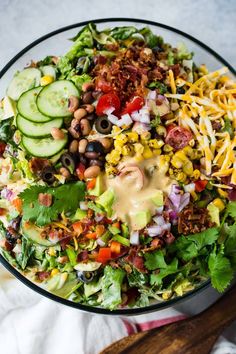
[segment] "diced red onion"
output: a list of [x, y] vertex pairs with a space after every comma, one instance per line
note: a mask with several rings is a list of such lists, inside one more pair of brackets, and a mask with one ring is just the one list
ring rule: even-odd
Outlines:
[[122, 127], [120, 126], [124, 125], [128, 126], [132, 124], [133, 122], [129, 114], [125, 114], [120, 117], [122, 118], [118, 120], [116, 124], [118, 127]]
[[108, 115], [110, 115], [113, 111], [114, 113], [115, 108], [113, 107], [109, 107], [108, 109], [104, 110], [104, 113]]
[[1, 192], [1, 198], [8, 199], [6, 200], [10, 201], [14, 193], [9, 189], [7, 188], [3, 188], [3, 190]]
[[139, 232], [137, 231], [132, 231], [130, 235], [130, 243], [133, 245], [139, 245]]
[[161, 226], [165, 224], [165, 220], [164, 220], [163, 216], [156, 216], [152, 218], [154, 219], [153, 220], [157, 225]]
[[161, 226], [163, 231], [169, 231], [171, 228], [171, 223], [167, 223]]
[[165, 96], [161, 95], [157, 95], [157, 97], [156, 97], [158, 101], [163, 102], [167, 100]]
[[174, 207], [174, 209], [178, 210], [180, 205], [181, 199], [181, 187], [180, 189], [179, 185], [173, 184], [171, 188], [171, 191], [169, 195], [169, 198]]
[[17, 243], [13, 249], [12, 251], [17, 254], [22, 252], [22, 245]]
[[108, 119], [112, 124], [117, 125], [118, 119], [119, 121], [118, 117], [112, 114], [108, 114], [107, 119], [108, 117]]
[[97, 214], [94, 218], [96, 222], [100, 222], [104, 217], [105, 216], [101, 215]]
[[153, 225], [155, 226], [151, 226], [147, 228], [148, 235], [151, 237], [153, 237], [161, 235], [161, 234], [163, 231], [162, 227], [158, 225]]
[[172, 211], [169, 212], [170, 221], [173, 223], [177, 220], [178, 216], [178, 213], [177, 212], [172, 210]]
[[143, 123], [137, 122], [135, 122], [132, 128], [132, 131], [136, 131], [138, 134], [142, 134], [142, 133], [150, 130], [152, 128], [148, 125]]
[[157, 214], [161, 214], [163, 212], [164, 208], [164, 206], [160, 206], [162, 207], [156, 207], [155, 210]]
[[233, 189], [228, 192], [228, 196], [230, 201], [236, 201], [236, 189], [235, 188]]
[[88, 210], [88, 207], [87, 202], [81, 201], [80, 204], [80, 209], [83, 210]]
[[182, 210], [189, 204], [190, 200], [190, 193], [186, 193], [182, 195], [181, 198], [179, 210], [179, 212]]
[[195, 183], [192, 183], [188, 184], [183, 186], [185, 187], [183, 187], [185, 192], [194, 192], [195, 190]]
[[106, 245], [104, 241], [100, 238], [96, 238], [98, 239], [96, 241], [99, 246], [104, 247]]
[[154, 91], [150, 90], [147, 96], [147, 99], [151, 100], [155, 100], [156, 98], [156, 92], [157, 91], [153, 90]]

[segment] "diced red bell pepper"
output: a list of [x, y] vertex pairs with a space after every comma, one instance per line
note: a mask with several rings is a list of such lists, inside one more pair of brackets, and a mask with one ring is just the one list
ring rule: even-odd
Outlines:
[[92, 178], [94, 179], [89, 180], [86, 185], [87, 185], [87, 190], [90, 190], [95, 188], [96, 182], [96, 178]]
[[194, 182], [195, 184], [195, 188], [196, 192], [201, 192], [205, 189], [208, 182], [207, 180], [199, 180]]
[[99, 251], [97, 259], [97, 262], [105, 263], [111, 259], [111, 249], [107, 247], [105, 248], [100, 248]]
[[111, 252], [116, 254], [120, 254], [121, 250], [121, 245], [120, 243], [116, 241], [112, 241], [111, 244], [110, 249], [111, 247]]

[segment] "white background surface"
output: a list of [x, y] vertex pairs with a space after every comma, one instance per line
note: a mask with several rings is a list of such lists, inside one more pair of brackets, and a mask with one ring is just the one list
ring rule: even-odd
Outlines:
[[[141, 0], [28, 0], [0, 0], [0, 69], [19, 51], [34, 40], [43, 35], [60, 27], [87, 20], [105, 17], [130, 17], [153, 20], [178, 28], [194, 36], [211, 47], [227, 60], [232, 66], [236, 67], [236, 49], [235, 22], [236, 0]], [[204, 308], [216, 298], [216, 293], [210, 289], [197, 298]], [[18, 304], [14, 307], [15, 299], [10, 310], [12, 317], [8, 316], [9, 324], [14, 322], [14, 313], [19, 312], [18, 307], [23, 309], [22, 316], [31, 310], [30, 308], [23, 310], [24, 306]], [[12, 337], [8, 326], [3, 324], [2, 335], [10, 341]], [[13, 354], [11, 350], [7, 343], [4, 352], [0, 350], [2, 354], [8, 353]], [[15, 348], [14, 353], [23, 353], [18, 345], [14, 343]], [[52, 303], [48, 300], [43, 300], [52, 309]], [[195, 309], [189, 306], [189, 314], [194, 313]], [[81, 347], [77, 346], [78, 354], [82, 353]], [[181, 311], [184, 304], [180, 304], [177, 309]], [[40, 295], [34, 294], [35, 303]], [[3, 302], [0, 306], [0, 310], [4, 308]], [[39, 351], [33, 354], [43, 354]]]
[[31, 42], [41, 36], [60, 27], [86, 20], [105, 17], [132, 17], [157, 21], [180, 29], [194, 36], [209, 45], [227, 60], [232, 66], [236, 67], [236, 47], [235, 22], [236, 0], [179, 0], [0, 0], [0, 69], [4, 66], [10, 58]]

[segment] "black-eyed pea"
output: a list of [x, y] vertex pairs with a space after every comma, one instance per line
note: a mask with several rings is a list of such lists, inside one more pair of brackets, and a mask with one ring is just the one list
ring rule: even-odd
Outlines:
[[99, 166], [91, 166], [87, 168], [84, 173], [84, 177], [87, 179], [88, 178], [95, 178], [100, 174], [101, 170]]
[[61, 140], [64, 139], [65, 135], [63, 131], [60, 129], [56, 127], [53, 127], [51, 130], [51, 134], [53, 138], [53, 139], [57, 140]]
[[78, 143], [78, 151], [80, 154], [84, 154], [86, 149], [86, 147], [88, 143], [87, 139], [81, 139]]
[[82, 95], [82, 100], [84, 104], [89, 104], [93, 102], [94, 100], [93, 95], [92, 97], [92, 92], [90, 91], [86, 92]]
[[68, 108], [69, 112], [73, 113], [78, 109], [79, 105], [79, 101], [78, 97], [74, 96], [70, 96], [68, 100]]
[[87, 115], [87, 112], [85, 108], [78, 108], [74, 113], [74, 117], [75, 119], [80, 120]]
[[86, 82], [84, 83], [83, 83], [82, 87], [82, 91], [84, 92], [91, 91], [93, 90], [95, 86], [93, 82]]
[[104, 165], [105, 164], [101, 161], [97, 159], [91, 159], [89, 162], [89, 166], [96, 166], [103, 167]]
[[70, 178], [71, 175], [68, 169], [64, 167], [61, 167], [59, 171], [61, 175], [67, 179]]
[[76, 153], [78, 150], [78, 146], [79, 142], [76, 140], [74, 140], [70, 143], [69, 150], [71, 153]]
[[95, 108], [92, 104], [86, 104], [82, 106], [83, 110], [84, 108], [88, 114], [90, 114], [94, 112]]
[[100, 142], [103, 146], [105, 150], [105, 151], [109, 151], [112, 146], [112, 139], [108, 138], [103, 138], [99, 140]]
[[85, 136], [89, 135], [90, 132], [92, 128], [91, 127], [89, 120], [88, 120], [85, 118], [84, 118], [80, 120], [80, 129], [83, 136]]

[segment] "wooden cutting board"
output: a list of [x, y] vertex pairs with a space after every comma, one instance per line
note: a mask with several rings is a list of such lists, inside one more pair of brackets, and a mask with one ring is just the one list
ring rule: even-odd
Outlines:
[[236, 319], [236, 285], [231, 289], [214, 304], [201, 313], [191, 318], [164, 326], [160, 328], [153, 329], [148, 331], [138, 333], [122, 339], [103, 350], [100, 354], [209, 354], [217, 338], [222, 332], [232, 321]]

